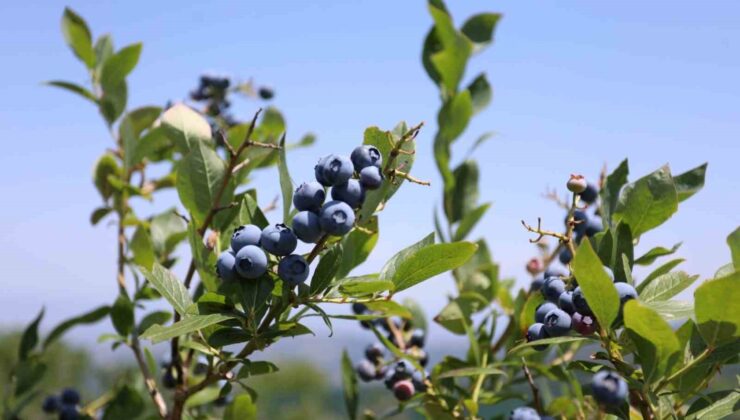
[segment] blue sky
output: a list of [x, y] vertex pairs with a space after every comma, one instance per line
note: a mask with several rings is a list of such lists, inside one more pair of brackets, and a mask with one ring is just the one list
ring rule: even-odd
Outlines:
[[[478, 115], [456, 147], [458, 157], [479, 134], [495, 130], [496, 136], [475, 153], [481, 165], [481, 201], [493, 201], [492, 209], [473, 235], [486, 237], [504, 274], [525, 282], [524, 262], [535, 252], [519, 222], [543, 217], [544, 224], [555, 227], [562, 221], [561, 211], [540, 196], [547, 187], [560, 187], [572, 171], [596, 177], [604, 162], [611, 168], [629, 156], [632, 180], [669, 162], [675, 174], [709, 161], [707, 186], [657, 232], [644, 235], [637, 252], [685, 241], [679, 253], [688, 259], [682, 269], [707, 277], [730, 258], [724, 239], [740, 222], [740, 194], [737, 190], [740, 122], [740, 4], [733, 2], [466, 1], [449, 4], [457, 23], [475, 11], [503, 12], [494, 45], [473, 60], [467, 77], [486, 71], [494, 88], [493, 105]], [[287, 117], [289, 137], [312, 131], [319, 136], [316, 146], [289, 154], [289, 165], [295, 181], [310, 177], [316, 157], [333, 152], [349, 153], [368, 125], [390, 128], [399, 120], [428, 122], [419, 139], [415, 176], [433, 181], [432, 188], [405, 185], [381, 218], [381, 238], [375, 254], [358, 272], [375, 272], [389, 256], [432, 230], [431, 206], [439, 202], [440, 189], [430, 150], [439, 98], [419, 63], [420, 46], [431, 23], [423, 1], [255, 2], [148, 1], [104, 2], [90, 0], [67, 3], [87, 19], [95, 35], [112, 32], [117, 47], [142, 40], [144, 47], [140, 63], [129, 79], [129, 107], [184, 99], [203, 71], [223, 73], [276, 87], [275, 103]], [[113, 226], [90, 227], [87, 217], [100, 200], [90, 180], [93, 162], [111, 142], [100, 118], [90, 105], [67, 93], [40, 85], [54, 78], [84, 83], [84, 70], [64, 44], [58, 25], [65, 2], [32, 1], [0, 3], [1, 26], [0, 64], [0, 194], [3, 204], [0, 211], [0, 277], [5, 290], [0, 296], [0, 326], [26, 323], [45, 303], [49, 319], [58, 320], [114, 299], [115, 232]], [[452, 283], [443, 276], [410, 291], [434, 313], [443, 305]], [[255, 177], [265, 203], [279, 192], [274, 171], [267, 171]], [[162, 208], [174, 202], [174, 194], [162, 194], [159, 205], [140, 204], [142, 212]], [[235, 108], [241, 118], [248, 118], [259, 105], [244, 100]], [[79, 332], [82, 341], [94, 342], [94, 334]]]

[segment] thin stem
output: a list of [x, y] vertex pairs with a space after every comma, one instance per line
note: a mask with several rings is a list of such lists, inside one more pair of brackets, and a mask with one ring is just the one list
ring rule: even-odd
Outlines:
[[667, 385], [679, 377], [683, 375], [698, 364], [702, 362], [706, 359], [713, 353], [714, 349], [713, 347], [708, 347], [695, 358], [678, 370], [661, 381], [656, 387], [655, 392], [658, 392]]
[[539, 389], [535, 383], [530, 371], [527, 366], [526, 359], [522, 356], [522, 367], [523, 371], [531, 389], [533, 397], [533, 402], [538, 413], [543, 413], [541, 404], [539, 396]]
[[137, 336], [133, 336], [130, 346], [134, 354], [141, 372], [144, 378], [144, 382], [147, 389], [148, 393], [154, 404], [160, 417], [163, 419], [167, 418], [168, 411], [167, 406], [162, 396], [157, 387], [156, 382], [153, 378], [145, 361], [142, 355]]

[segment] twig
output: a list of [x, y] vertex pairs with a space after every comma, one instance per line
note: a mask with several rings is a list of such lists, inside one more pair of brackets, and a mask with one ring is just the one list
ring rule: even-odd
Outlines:
[[405, 172], [396, 169], [392, 169], [388, 175], [390, 179], [392, 179], [397, 176], [405, 179], [413, 183], [426, 186], [430, 186], [432, 184], [428, 181], [424, 181], [414, 177]]
[[541, 229], [541, 219], [542, 218], [538, 217], [538, 223], [537, 228], [534, 228], [529, 225], [523, 220], [521, 222], [524, 227], [530, 232], [535, 233], [539, 235], [536, 239], [529, 239], [530, 243], [535, 243], [542, 239], [545, 236], [551, 236], [556, 238], [565, 243], [568, 239], [567, 236], [557, 232], [546, 230]]
[[157, 387], [156, 382], [153, 378], [143, 357], [139, 345], [138, 339], [134, 334], [130, 347], [134, 354], [140, 369], [144, 378], [144, 382], [148, 392], [155, 406], [160, 417], [163, 419], [167, 418], [168, 411], [167, 406], [162, 396]]
[[569, 208], [567, 201], [561, 199], [558, 195], [556, 189], [553, 188], [548, 190], [544, 193], [541, 195], [545, 198], [554, 202], [560, 207], [564, 209], [568, 210]]
[[539, 390], [534, 381], [530, 371], [527, 366], [526, 359], [522, 356], [522, 368], [526, 377], [532, 392], [533, 398], [533, 402], [538, 413], [542, 414], [543, 413], [539, 396]]
[[270, 203], [262, 209], [262, 212], [265, 213], [275, 210], [277, 208], [277, 204], [280, 197], [276, 195]]

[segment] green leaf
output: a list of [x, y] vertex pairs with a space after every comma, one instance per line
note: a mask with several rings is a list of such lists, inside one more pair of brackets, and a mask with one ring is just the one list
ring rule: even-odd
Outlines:
[[102, 219], [113, 211], [113, 209], [109, 207], [99, 207], [94, 210], [90, 217], [90, 222], [93, 226], [100, 222]]
[[165, 254], [172, 252], [179, 242], [183, 240], [187, 235], [187, 227], [183, 219], [177, 215], [174, 209], [170, 209], [153, 217], [150, 226], [150, 235], [155, 249], [158, 253]]
[[282, 193], [283, 211], [283, 219], [284, 223], [289, 225], [291, 221], [290, 215], [292, 204], [293, 184], [288, 170], [286, 157], [285, 134], [284, 134], [279, 143], [281, 148], [278, 153], [278, 164], [277, 164], [279, 176], [279, 181]]
[[216, 291], [218, 287], [219, 282], [215, 267], [217, 262], [217, 258], [216, 254], [206, 247], [203, 239], [197, 231], [197, 228], [191, 222], [189, 225], [189, 241], [191, 249], [193, 263], [194, 263], [201, 281], [208, 291]]
[[267, 361], [247, 361], [240, 370], [238, 374], [238, 378], [245, 378], [262, 375], [275, 373], [279, 371], [278, 366], [271, 362]]
[[30, 358], [28, 359], [19, 361], [15, 368], [15, 395], [16, 397], [24, 394], [32, 389], [43, 377], [47, 369], [47, 365], [36, 358]]
[[173, 147], [173, 143], [167, 135], [167, 130], [162, 126], [158, 126], [148, 130], [136, 143], [135, 152], [132, 161], [139, 163], [144, 159], [154, 162], [159, 162], [172, 156]]
[[503, 375], [508, 375], [503, 371], [494, 367], [472, 367], [455, 369], [443, 372], [435, 378], [438, 379], [451, 378], [460, 377], [476, 376]]
[[628, 160], [624, 159], [620, 164], [613, 172], [606, 177], [604, 185], [600, 191], [602, 205], [601, 209], [603, 218], [607, 221], [607, 226], [613, 226], [612, 217], [615, 211], [616, 210], [621, 188], [627, 183], [627, 178], [629, 173]]
[[152, 266], [156, 260], [156, 257], [152, 240], [147, 229], [143, 226], [139, 226], [136, 230], [129, 244], [130, 249], [133, 253], [133, 260], [136, 264], [144, 267], [147, 269], [151, 270]]
[[623, 262], [623, 257], [626, 257], [628, 263], [628, 269], [631, 270], [634, 259], [634, 255], [633, 238], [630, 227], [626, 224], [620, 222], [617, 227], [614, 233], [616, 240], [616, 245], [614, 248], [614, 253], [611, 265], [614, 275], [615, 281], [626, 281], [626, 274]]
[[113, 194], [114, 190], [113, 186], [109, 183], [109, 176], [120, 177], [122, 170], [118, 164], [117, 159], [110, 153], [104, 153], [98, 160], [95, 165], [94, 174], [93, 176], [95, 185], [104, 200], [108, 199]]
[[244, 310], [254, 319], [261, 318], [256, 314], [260, 314], [268, 306], [270, 296], [275, 286], [273, 282], [268, 275], [264, 275], [259, 278], [248, 282], [239, 282], [237, 286], [239, 291], [238, 298], [242, 305]]
[[184, 154], [191, 150], [198, 144], [203, 142], [207, 143], [211, 143], [211, 128], [207, 121], [199, 114], [189, 107], [183, 104], [176, 104], [165, 112], [162, 116], [161, 121], [162, 126], [166, 129], [167, 134], [174, 143], [180, 152]]
[[78, 15], [69, 7], [65, 8], [61, 23], [62, 32], [65, 40], [74, 53], [88, 68], [92, 69], [95, 64], [95, 56], [92, 45], [92, 38], [91, 33], [84, 19]]
[[127, 336], [132, 332], [134, 325], [134, 305], [126, 294], [120, 294], [111, 308], [110, 314], [113, 325], [118, 333], [122, 336]]
[[351, 359], [349, 357], [347, 350], [345, 349], [342, 353], [341, 369], [342, 375], [343, 393], [348, 415], [351, 420], [355, 420], [357, 418], [358, 398], [358, 382], [354, 372]]
[[390, 300], [377, 300], [379, 301], [366, 302], [365, 304], [367, 308], [371, 311], [376, 311], [381, 313], [388, 317], [392, 316], [396, 316], [407, 319], [411, 319], [412, 315], [408, 309], [394, 301]]
[[124, 111], [126, 107], [128, 93], [126, 81], [122, 81], [116, 85], [107, 87], [103, 92], [99, 104], [99, 110], [106, 120], [110, 127], [121, 115]]
[[485, 73], [482, 73], [474, 79], [469, 85], [467, 89], [470, 93], [473, 111], [473, 115], [481, 111], [489, 105], [493, 96], [492, 89], [486, 77]]
[[497, 24], [501, 17], [501, 15], [496, 13], [481, 13], [472, 16], [466, 20], [461, 29], [461, 31], [473, 44], [476, 51], [481, 50], [493, 41], [494, 34]]
[[311, 295], [323, 293], [335, 277], [340, 267], [343, 250], [342, 245], [338, 244], [332, 247], [320, 257], [319, 263], [311, 279], [310, 290]]
[[192, 146], [191, 151], [177, 164], [177, 177], [176, 186], [180, 199], [198, 225], [202, 224], [212, 207], [220, 207], [229, 203], [235, 186], [232, 181], [224, 185], [227, 168], [226, 163], [220, 158], [216, 152], [203, 142], [198, 142]]
[[731, 417], [740, 410], [740, 391], [736, 389], [732, 390], [722, 391], [715, 392], [707, 396], [701, 397], [692, 403], [686, 415], [686, 420], [722, 419]]
[[386, 291], [393, 289], [394, 285], [391, 281], [378, 279], [377, 275], [364, 276], [347, 278], [340, 281], [339, 290], [343, 295], [355, 297], [359, 296], [363, 296]]
[[601, 261], [594, 251], [589, 241], [583, 241], [578, 248], [575, 256], [571, 264], [574, 273], [580, 287], [587, 301], [589, 306], [595, 315], [599, 323], [603, 328], [607, 328], [616, 318], [619, 312], [620, 304], [617, 291], [612, 281], [604, 270]]
[[23, 333], [19, 346], [18, 356], [20, 361], [25, 361], [36, 346], [39, 340], [38, 329], [40, 323], [43, 318], [45, 310], [42, 308], [37, 316], [26, 328]]
[[267, 219], [261, 210], [256, 200], [250, 194], [245, 194], [243, 202], [243, 206], [240, 208], [239, 217], [240, 224], [254, 224], [263, 229], [269, 224]]
[[681, 271], [664, 274], [658, 277], [646, 286], [639, 294], [641, 300], [645, 302], [658, 301], [664, 301], [669, 299], [686, 289], [695, 281], [700, 277], [698, 275], [690, 276], [686, 273]]
[[419, 303], [414, 300], [408, 298], [403, 301], [403, 305], [411, 312], [411, 322], [414, 327], [427, 331], [427, 323], [426, 318], [423, 307]]
[[226, 420], [257, 420], [257, 408], [252, 399], [249, 393], [244, 393], [236, 396], [231, 404], [224, 410], [223, 419]]
[[624, 187], [620, 195], [614, 215], [614, 223], [622, 221], [630, 225], [635, 238], [667, 221], [678, 209], [678, 199], [675, 185], [668, 166], [666, 165], [652, 173]]
[[535, 346], [544, 345], [551, 345], [584, 341], [597, 341], [595, 338], [586, 336], [563, 336], [557, 337], [547, 338], [530, 342], [523, 342], [515, 346], [508, 351], [508, 354], [513, 354], [525, 349]]
[[211, 314], [207, 315], [192, 315], [169, 326], [154, 325], [147, 329], [140, 337], [151, 340], [154, 343], [156, 343], [178, 337], [193, 332], [201, 330], [207, 327], [233, 318], [232, 316], [220, 314]]
[[491, 203], [485, 203], [470, 211], [464, 215], [460, 221], [453, 237], [453, 241], [459, 241], [465, 239], [470, 232], [480, 220], [490, 207]]
[[[127, 113], [125, 118], [130, 122], [133, 134], [138, 139], [145, 130], [150, 129], [162, 112], [162, 108], [155, 106], [146, 106], [144, 107], [137, 108]], [[119, 136], [121, 136], [120, 131], [120, 126], [119, 129]]]
[[472, 96], [470, 90], [465, 90], [456, 95], [443, 105], [438, 115], [438, 121], [439, 129], [438, 136], [440, 140], [446, 144], [450, 144], [462, 134], [466, 128], [474, 110]]
[[99, 36], [95, 43], [94, 47], [94, 51], [96, 59], [95, 68], [96, 74], [99, 79], [99, 73], [102, 69], [102, 67], [106, 60], [114, 54], [114, 48], [113, 41], [112, 37], [108, 34], [103, 35]]
[[124, 384], [118, 391], [109, 404], [105, 407], [105, 412], [103, 416], [103, 420], [134, 419], [143, 413], [145, 407], [145, 403], [143, 399], [137, 391], [127, 385]]
[[187, 290], [181, 282], [168, 270], [156, 262], [150, 271], [142, 267], [139, 268], [152, 286], [160, 293], [181, 316], [185, 316], [188, 308], [193, 304], [193, 302]]
[[251, 339], [252, 335], [241, 329], [233, 328], [222, 328], [212, 332], [208, 338], [208, 344], [218, 348], [226, 346], [245, 342]]
[[648, 382], [653, 382], [669, 371], [673, 364], [678, 361], [680, 353], [680, 344], [670, 325], [654, 311], [635, 300], [630, 300], [624, 306], [624, 324], [637, 348], [637, 354], [639, 355], [643, 372]]
[[133, 70], [138, 62], [141, 53], [142, 43], [136, 43], [123, 48], [106, 60], [102, 67], [100, 80], [104, 89], [115, 86], [124, 81], [126, 76]]
[[379, 278], [384, 279], [392, 279], [395, 275], [397, 269], [403, 262], [417, 252], [417, 251], [434, 243], [434, 233], [430, 233], [418, 242], [396, 253], [392, 258], [388, 260], [379, 273]]
[[732, 261], [734, 266], [736, 270], [740, 271], [740, 226], [727, 237], [727, 243], [730, 248], [731, 252]]
[[634, 263], [640, 265], [650, 265], [659, 257], [670, 255], [674, 253], [679, 249], [683, 242], [679, 242], [669, 249], [662, 247], [655, 247], [651, 249], [646, 253], [635, 260]]
[[378, 220], [377, 216], [372, 216], [366, 224], [362, 225], [363, 229], [354, 229], [342, 239], [342, 250], [340, 267], [336, 274], [336, 277], [342, 278], [347, 276], [353, 269], [365, 261], [374, 248], [378, 240], [379, 232]]
[[671, 270], [686, 260], [680, 258], [678, 259], [671, 260], [656, 269], [649, 274], [636, 288], [637, 292], [640, 293], [653, 281], [659, 277], [665, 274], [670, 272]]
[[395, 285], [395, 292], [407, 289], [429, 278], [461, 266], [470, 259], [477, 249], [477, 244], [469, 242], [455, 242], [430, 245], [419, 250], [409, 255], [399, 264], [391, 278], [383, 277], [382, 271], [380, 279], [385, 280], [391, 280]]
[[137, 333], [142, 333], [154, 325], [163, 325], [169, 321], [172, 317], [172, 313], [165, 311], [156, 311], [146, 315], [140, 322], [137, 328]]
[[44, 83], [47, 85], [52, 86], [64, 89], [76, 94], [84, 98], [89, 100], [97, 105], [97, 99], [93, 93], [84, 87], [71, 82], [61, 81], [50, 81]]
[[676, 188], [678, 201], [681, 202], [689, 198], [702, 189], [704, 185], [707, 166], [709, 164], [705, 163], [701, 165], [677, 176], [673, 177]]
[[669, 321], [689, 318], [694, 316], [694, 308], [692, 302], [671, 300], [665, 301], [653, 301], [645, 303], [645, 305], [660, 315], [660, 316]]
[[46, 349], [68, 330], [76, 325], [91, 324], [98, 322], [110, 314], [110, 307], [106, 305], [97, 308], [91, 311], [70, 319], [64, 321], [58, 325], [48, 334], [43, 343], [43, 348]]
[[728, 276], [707, 281], [698, 287], [694, 292], [696, 321], [702, 336], [708, 345], [718, 345], [740, 337], [740, 306], [734, 303], [740, 301], [740, 272], [736, 272]]
[[435, 36], [442, 48], [430, 54], [429, 60], [436, 70], [440, 77], [442, 84], [448, 93], [455, 92], [459, 83], [463, 76], [467, 62], [472, 52], [473, 46], [469, 39], [456, 29], [448, 12], [437, 4], [430, 3], [428, 7], [433, 19], [435, 23]]
[[478, 194], [479, 172], [477, 163], [473, 160], [467, 160], [459, 165], [453, 172], [454, 182], [455, 188], [451, 189], [445, 188], [444, 195], [445, 212], [450, 223], [458, 222], [470, 213], [476, 211], [478, 198]]

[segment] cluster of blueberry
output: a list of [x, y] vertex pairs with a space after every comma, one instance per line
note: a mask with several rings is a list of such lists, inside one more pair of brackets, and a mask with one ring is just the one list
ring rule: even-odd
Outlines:
[[[591, 237], [602, 231], [603, 227], [601, 219], [596, 213], [589, 215], [586, 210], [576, 209], [573, 214], [574, 222], [573, 231], [576, 244], [580, 244], [581, 240], [585, 237]], [[567, 188], [571, 191], [579, 194], [581, 201], [589, 205], [594, 204], [598, 196], [598, 189], [594, 184], [586, 182], [585, 178], [579, 175], [572, 175], [567, 184]], [[559, 254], [559, 259], [562, 264], [567, 265], [572, 259], [571, 251], [565, 246]], [[568, 224], [567, 216], [564, 223]]]
[[[231, 82], [229, 78], [221, 76], [209, 75], [201, 75], [198, 87], [190, 93], [190, 98], [195, 101], [206, 103], [206, 114], [212, 117], [220, 117], [225, 119], [228, 125], [238, 124], [228, 112], [231, 104], [228, 98], [229, 89]], [[262, 86], [258, 90], [258, 95], [264, 100], [271, 100], [275, 94], [271, 88]]]
[[[383, 380], [385, 385], [399, 401], [405, 401], [409, 399], [417, 392], [425, 392], [428, 374], [415, 368], [412, 364], [405, 360], [394, 358], [390, 360], [385, 360], [383, 347], [379, 342], [368, 346], [365, 351], [365, 358], [354, 367], [359, 378], [366, 382], [377, 380]], [[364, 328], [370, 328], [370, 323], [387, 332], [389, 341], [417, 361], [424, 368], [428, 362], [427, 354], [423, 349], [426, 339], [424, 329], [415, 329], [410, 321], [402, 321], [380, 318], [373, 321], [360, 321]], [[366, 306], [360, 303], [355, 303], [352, 307], [354, 313], [358, 315], [373, 314]], [[399, 340], [404, 340], [400, 344]], [[388, 323], [392, 323], [393, 327]]]
[[547, 416], [540, 416], [538, 412], [534, 408], [523, 406], [524, 407], [519, 407], [512, 410], [509, 416], [509, 420], [554, 420], [553, 417]]
[[80, 414], [78, 409], [81, 399], [79, 392], [71, 388], [67, 388], [62, 391], [60, 395], [49, 395], [44, 401], [42, 405], [42, 410], [46, 413], [50, 414], [57, 413], [60, 420], [74, 420], [80, 418]]
[[[366, 189], [376, 189], [382, 185], [383, 177], [381, 172], [382, 156], [377, 148], [365, 145], [357, 147], [349, 157], [330, 155], [321, 159], [315, 168], [316, 181], [303, 183], [297, 189], [293, 197], [293, 203], [298, 212], [293, 218], [292, 229], [283, 224], [268, 225], [264, 230], [254, 225], [244, 225], [235, 229], [231, 239], [230, 248], [220, 254], [217, 261], [216, 270], [221, 279], [227, 281], [258, 278], [267, 271], [269, 262], [268, 253], [281, 258], [277, 269], [278, 275], [287, 285], [294, 287], [304, 282], [309, 274], [309, 265], [302, 255], [294, 254], [298, 239], [307, 243], [316, 243], [326, 235], [343, 236], [353, 228], [355, 220], [354, 209], [359, 208], [364, 200]], [[330, 187], [333, 200], [325, 203], [326, 193], [324, 187]]]

